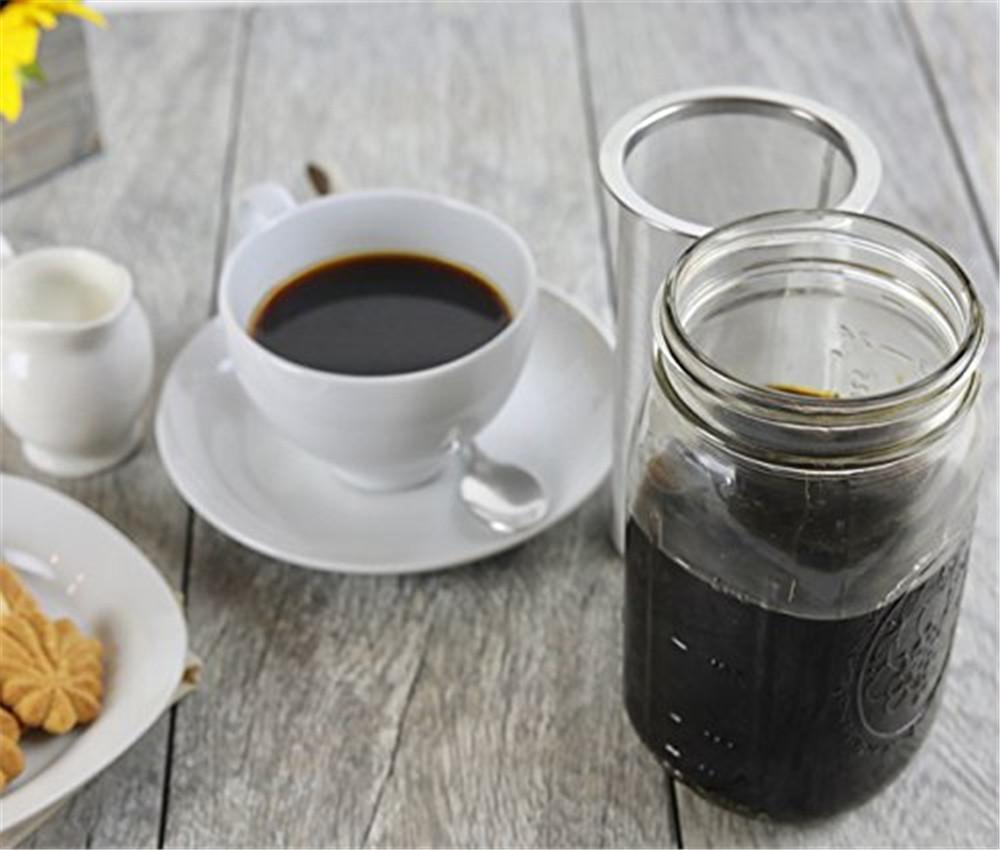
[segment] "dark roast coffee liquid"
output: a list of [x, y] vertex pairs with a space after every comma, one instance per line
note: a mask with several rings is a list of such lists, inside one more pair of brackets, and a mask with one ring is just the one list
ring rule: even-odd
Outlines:
[[494, 286], [468, 270], [436, 258], [404, 253], [373, 253], [340, 258], [309, 268], [275, 289], [256, 309], [250, 324], [250, 334], [271, 351], [298, 364], [325, 371], [354, 375], [385, 375], [411, 372], [444, 364], [477, 349], [498, 334], [512, 320], [509, 308]]
[[832, 814], [866, 799], [900, 770], [923, 740], [936, 708], [957, 617], [969, 548], [965, 545], [925, 581], [887, 605], [858, 616], [826, 620], [799, 617], [761, 607], [699, 577], [663, 553], [632, 518], [627, 529], [625, 631], [625, 701], [631, 721], [645, 744], [663, 759], [676, 776], [709, 797], [746, 812], [784, 820], [802, 820]]

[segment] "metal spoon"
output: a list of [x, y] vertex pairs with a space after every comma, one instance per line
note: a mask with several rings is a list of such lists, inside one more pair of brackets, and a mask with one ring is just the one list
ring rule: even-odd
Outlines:
[[[459, 451], [464, 467], [460, 481], [459, 491], [462, 502], [472, 514], [497, 533], [516, 533], [540, 521], [548, 513], [549, 501], [540, 483], [529, 471], [516, 466], [495, 461], [482, 453], [473, 442], [461, 444]], [[333, 182], [324, 168], [315, 162], [308, 162], [305, 168], [307, 178], [318, 196], [327, 195], [333, 191]]]
[[493, 530], [500, 533], [517, 533], [537, 523], [548, 513], [549, 501], [539, 481], [528, 471], [520, 467], [496, 461], [483, 454], [474, 443], [468, 442], [461, 445], [460, 452], [464, 467], [460, 480], [459, 491], [462, 502], [470, 512]]

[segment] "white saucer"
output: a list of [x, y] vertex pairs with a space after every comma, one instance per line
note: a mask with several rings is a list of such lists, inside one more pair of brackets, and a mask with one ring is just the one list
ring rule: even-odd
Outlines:
[[93, 723], [65, 735], [52, 736], [28, 731], [20, 739], [27, 765], [0, 796], [0, 846], [9, 846], [17, 828], [58, 803], [114, 761], [144, 733], [167, 708], [181, 680], [187, 644], [186, 624], [173, 593], [155, 568], [127, 538], [97, 514], [63, 494], [26, 479], [0, 474], [0, 502], [3, 514], [2, 545], [39, 558], [51, 572], [51, 579], [23, 573], [22, 577], [45, 613], [53, 617], [69, 617], [88, 634], [100, 638], [105, 648], [105, 690], [103, 711]]
[[266, 555], [301, 566], [346, 573], [389, 574], [434, 570], [477, 560], [519, 544], [564, 518], [597, 489], [609, 471], [612, 391], [612, 352], [610, 342], [594, 321], [561, 296], [542, 289], [537, 333], [524, 373], [506, 405], [477, 441], [489, 456], [528, 468], [540, 479], [551, 501], [550, 513], [540, 524], [520, 534], [502, 535], [489, 530], [467, 512], [457, 499], [457, 457], [440, 477], [417, 489], [385, 494], [359, 491], [342, 482], [328, 466], [284, 439], [264, 422], [243, 392], [231, 367], [219, 321], [214, 319], [197, 333], [175, 360], [165, 383], [156, 416], [156, 438], [164, 465], [181, 494], [200, 515], [226, 535]]

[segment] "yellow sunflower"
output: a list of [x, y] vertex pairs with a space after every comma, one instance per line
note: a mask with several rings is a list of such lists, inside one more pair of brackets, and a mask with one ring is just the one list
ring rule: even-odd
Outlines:
[[105, 25], [104, 17], [77, 0], [0, 0], [0, 114], [10, 122], [16, 121], [21, 113], [22, 105], [21, 84], [25, 77], [40, 76], [36, 63], [40, 29], [50, 30], [55, 27], [59, 16], [73, 15], [101, 26]]

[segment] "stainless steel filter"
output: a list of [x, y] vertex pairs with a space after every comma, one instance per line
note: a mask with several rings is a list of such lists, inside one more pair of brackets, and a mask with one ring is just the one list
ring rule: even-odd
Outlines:
[[870, 138], [847, 117], [812, 100], [766, 89], [743, 87], [715, 87], [678, 92], [643, 103], [625, 114], [606, 134], [599, 156], [603, 182], [618, 206], [615, 253], [616, 373], [613, 445], [613, 496], [612, 535], [619, 552], [624, 548], [626, 465], [638, 417], [649, 382], [652, 346], [652, 308], [655, 294], [675, 260], [692, 242], [720, 225], [756, 213], [779, 209], [832, 208], [864, 212], [877, 192], [881, 174], [880, 158]]

